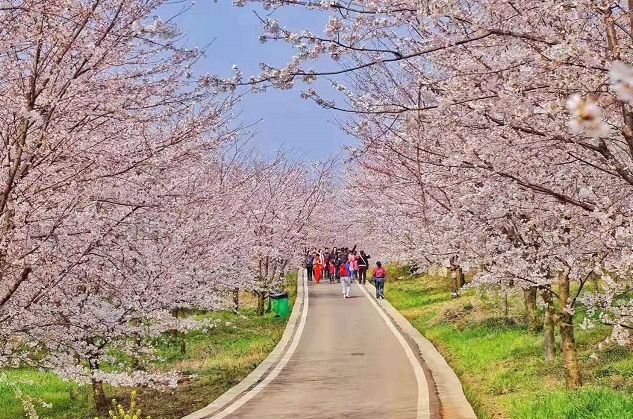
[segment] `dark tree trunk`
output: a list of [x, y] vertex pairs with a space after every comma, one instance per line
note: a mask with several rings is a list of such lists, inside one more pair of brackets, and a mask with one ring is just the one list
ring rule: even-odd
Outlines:
[[185, 354], [187, 345], [186, 344], [186, 334], [185, 332], [181, 332], [180, 335], [180, 352], [181, 354]]
[[453, 298], [458, 298], [459, 296], [459, 289], [460, 289], [458, 276], [457, 274], [457, 270], [451, 267], [450, 272], [450, 283], [451, 293]]
[[[91, 378], [92, 387], [94, 400], [97, 411], [104, 411], [108, 408], [109, 404], [104, 392], [103, 385], [102, 381], [95, 379], [93, 374]], [[99, 370], [99, 364], [97, 360], [91, 359], [89, 362], [90, 368], [92, 372]]]
[[234, 288], [233, 291], [233, 309], [236, 314], [239, 313], [240, 304], [239, 297], [239, 288]]
[[[179, 344], [180, 348], [180, 353], [185, 355], [186, 351], [186, 333], [178, 330], [173, 330], [172, 335], [177, 344]], [[174, 311], [174, 316], [177, 318], [186, 317], [184, 309], [180, 308], [176, 308]]]
[[461, 266], [460, 265], [457, 269], [457, 280], [459, 288], [462, 288], [466, 283], [465, 279], [465, 275]]
[[453, 255], [449, 260], [450, 276], [450, 285], [452, 297], [455, 299], [459, 297], [459, 289], [462, 287], [460, 273], [463, 277], [463, 272], [458, 262], [459, 259], [457, 255]]
[[139, 369], [140, 363], [140, 359], [138, 353], [140, 353], [141, 343], [141, 338], [140, 334], [136, 333], [135, 333], [133, 338], [135, 346], [140, 350], [132, 356], [132, 368], [135, 370]]
[[538, 310], [536, 301], [537, 293], [537, 287], [530, 287], [523, 290], [524, 295], [525, 311], [526, 319], [528, 327], [529, 332], [535, 334], [541, 331], [542, 324], [539, 320]]
[[546, 362], [550, 363], [554, 361], [556, 353], [555, 333], [556, 317], [552, 296], [550, 290], [543, 290], [541, 294], [542, 298], [546, 305], [544, 321], [544, 357]]
[[257, 293], [257, 315], [262, 316], [265, 314], [265, 292], [261, 291], [260, 291], [258, 292]]

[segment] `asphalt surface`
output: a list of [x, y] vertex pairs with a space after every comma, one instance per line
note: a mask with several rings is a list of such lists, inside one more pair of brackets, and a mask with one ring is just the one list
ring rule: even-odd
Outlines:
[[308, 286], [309, 292], [309, 308], [304, 331], [296, 350], [281, 373], [258, 394], [229, 416], [233, 418], [416, 418], [418, 389], [415, 375], [403, 348], [376, 309], [360, 290], [358, 284], [353, 284], [351, 298], [343, 299], [340, 285], [321, 282], [318, 286], [310, 282]]

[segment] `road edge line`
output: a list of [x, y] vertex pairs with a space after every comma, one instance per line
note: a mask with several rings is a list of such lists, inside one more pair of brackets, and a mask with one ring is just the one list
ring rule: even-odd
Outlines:
[[[307, 278], [304, 269], [299, 269], [297, 277], [297, 295], [292, 312], [281, 339], [270, 354], [246, 377], [236, 385], [229, 389], [206, 407], [189, 414], [181, 419], [188, 419], [221, 418], [223, 413], [254, 391], [272, 375], [288, 353], [296, 349], [293, 345], [298, 334], [300, 336], [305, 326], [305, 320], [307, 313], [308, 299]], [[279, 374], [280, 368], [275, 376]], [[262, 387], [256, 392], [261, 391]]]
[[[431, 373], [441, 405], [441, 413], [443, 418], [458, 419], [478, 419], [471, 405], [468, 401], [464, 393], [462, 384], [454, 371], [434, 345], [427, 339], [396, 309], [386, 300], [381, 300], [380, 304], [388, 314], [388, 315], [409, 338], [415, 342], [420, 356], [424, 361]], [[368, 288], [375, 290], [374, 284], [367, 283]]]
[[422, 366], [415, 355], [411, 347], [395, 325], [392, 319], [385, 313], [362, 285], [358, 283], [358, 286], [385, 322], [404, 350], [407, 357], [413, 369], [418, 388], [417, 397], [417, 419], [423, 419], [430, 418], [430, 397], [428, 391], [428, 384]]

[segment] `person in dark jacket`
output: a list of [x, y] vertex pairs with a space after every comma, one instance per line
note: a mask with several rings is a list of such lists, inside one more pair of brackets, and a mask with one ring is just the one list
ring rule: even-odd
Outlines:
[[325, 248], [322, 254], [323, 256], [323, 275], [324, 279], [329, 279], [329, 248]]
[[343, 259], [341, 251], [343, 250], [339, 251], [335, 254], [335, 259], [334, 263], [336, 268], [335, 275], [336, 282], [340, 282], [340, 277], [341, 279], [340, 272], [340, 268], [341, 264], [345, 263], [347, 261]]
[[307, 271], [308, 281], [312, 281], [313, 275], [314, 259], [314, 255], [310, 254], [308, 254], [305, 260], [304, 264]]
[[371, 256], [366, 254], [363, 250], [361, 250], [358, 259], [358, 279], [359, 283], [364, 284], [366, 283], [366, 277], [367, 271], [369, 267], [369, 260]]

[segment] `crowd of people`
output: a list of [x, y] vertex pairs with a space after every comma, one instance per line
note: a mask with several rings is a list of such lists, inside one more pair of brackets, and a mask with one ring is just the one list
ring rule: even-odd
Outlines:
[[[354, 248], [350, 249], [346, 247], [340, 248], [335, 247], [332, 249], [327, 248], [309, 252], [306, 254], [304, 265], [307, 271], [308, 281], [314, 281], [315, 284], [319, 284], [323, 279], [328, 280], [330, 284], [337, 283], [341, 283], [343, 298], [350, 298], [351, 283], [356, 280], [361, 284], [367, 283], [367, 274], [370, 266], [369, 263], [371, 256], [364, 251], [356, 252], [356, 245]], [[376, 299], [384, 299], [384, 282], [386, 275], [386, 271], [382, 266], [381, 262], [376, 262], [376, 266], [373, 270], [371, 275], [374, 280], [376, 287]]]

